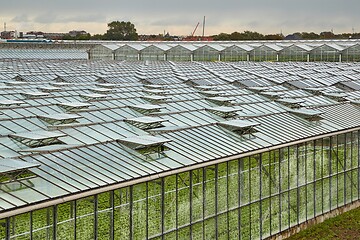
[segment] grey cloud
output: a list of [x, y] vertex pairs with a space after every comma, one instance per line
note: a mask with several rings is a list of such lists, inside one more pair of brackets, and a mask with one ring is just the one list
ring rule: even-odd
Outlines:
[[13, 22], [20, 22], [20, 23], [24, 22], [28, 22], [29, 20], [28, 15], [26, 14], [23, 14], [15, 16], [13, 19], [10, 20]]

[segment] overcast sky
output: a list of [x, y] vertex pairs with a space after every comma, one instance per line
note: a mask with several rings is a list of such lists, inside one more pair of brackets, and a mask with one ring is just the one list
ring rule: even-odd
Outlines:
[[196, 35], [202, 35], [202, 18], [206, 15], [205, 35], [217, 34], [222, 32], [229, 33], [236, 31], [250, 30], [266, 34], [271, 33], [280, 33], [287, 34], [300, 31], [314, 32], [327, 31], [333, 29], [334, 33], [349, 32], [360, 32], [360, 0], [247, 0], [182, 0], [178, 1], [164, 0], [131, 0], [127, 1], [121, 0], [6, 0], [1, 2], [0, 15], [0, 23], [7, 23], [7, 30], [55, 32], [67, 32], [71, 30], [84, 30], [92, 34], [106, 32], [108, 23], [114, 20], [133, 22], [139, 34], [162, 33], [166, 31], [173, 35], [189, 35], [200, 21]]

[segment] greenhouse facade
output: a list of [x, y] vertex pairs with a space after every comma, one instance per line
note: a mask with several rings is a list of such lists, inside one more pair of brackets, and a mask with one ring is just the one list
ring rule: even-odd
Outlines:
[[0, 146], [0, 239], [258, 239], [275, 238], [317, 217], [327, 218], [329, 214], [358, 205], [360, 198], [359, 146], [360, 136], [360, 94], [358, 86], [360, 78], [360, 67], [359, 63], [253, 62], [197, 62], [85, 60], [0, 60], [1, 76], [0, 123], [1, 127]]
[[[328, 62], [349, 62], [358, 61], [359, 57], [360, 47], [358, 40], [347, 40], [337, 41], [321, 40], [311, 41], [234, 41], [222, 42], [218, 41], [210, 42], [128, 42], [115, 42], [108, 46], [117, 46], [119, 50], [113, 51], [115, 54], [113, 59], [118, 59], [131, 60], [124, 57], [128, 54], [124, 46], [143, 46], [139, 51], [139, 58], [136, 60], [187, 61], [278, 61], [282, 62], [291, 61], [298, 61], [307, 62], [311, 61]], [[110, 58], [102, 57], [103, 53], [97, 53], [99, 46], [90, 48], [90, 59], [102, 59], [107, 60]], [[105, 48], [109, 43], [104, 44]]]

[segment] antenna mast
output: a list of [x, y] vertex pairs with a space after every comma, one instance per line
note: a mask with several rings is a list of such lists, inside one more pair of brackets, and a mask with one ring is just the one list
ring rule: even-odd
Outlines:
[[204, 37], [205, 29], [205, 17], [204, 15], [203, 22], [203, 26], [202, 37]]

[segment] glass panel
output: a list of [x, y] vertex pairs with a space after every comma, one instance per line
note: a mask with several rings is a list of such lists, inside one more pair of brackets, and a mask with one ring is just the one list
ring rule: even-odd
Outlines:
[[227, 213], [224, 213], [217, 216], [217, 239], [230, 239], [228, 238], [229, 234], [229, 230], [228, 232], [229, 227], [228, 222]]
[[206, 175], [204, 181], [205, 179], [205, 190], [204, 195], [205, 193], [204, 200], [204, 208], [205, 216], [203, 217], [208, 217], [216, 215], [215, 214], [215, 203], [216, 199], [215, 190], [215, 166], [210, 166], [205, 168]]
[[177, 179], [177, 184], [178, 190], [177, 194], [178, 200], [178, 227], [185, 226], [183, 225], [188, 225], [190, 222], [190, 177], [189, 172], [184, 172], [186, 173], [182, 173], [178, 174]]
[[1, 240], [5, 240], [6, 236], [6, 220], [8, 219], [1, 219], [0, 222], [0, 238]]
[[57, 229], [56, 231], [57, 235], [57, 239], [74, 239], [75, 237], [75, 231], [74, 233], [75, 227], [75, 220], [74, 222], [75, 216], [75, 211], [74, 202], [66, 202], [68, 203], [64, 203], [57, 206]]
[[76, 201], [76, 235], [78, 239], [93, 239], [94, 237], [94, 202], [95, 200], [93, 196], [85, 198]]
[[114, 192], [114, 239], [130, 239], [130, 205], [131, 199], [130, 188], [129, 187], [116, 190]]
[[156, 180], [148, 182], [148, 233], [149, 237], [162, 233], [162, 181], [160, 180]]
[[217, 203], [217, 212], [220, 213], [227, 211], [227, 196], [228, 188], [227, 167], [227, 163], [220, 163], [222, 164], [218, 164], [217, 169], [218, 170], [217, 177]]
[[203, 219], [203, 186], [204, 188], [203, 180], [204, 182], [203, 173], [203, 168], [195, 170], [191, 171], [192, 177], [192, 197], [191, 195], [192, 201], [192, 222], [198, 221]]
[[[133, 195], [132, 201], [133, 201], [132, 214], [132, 218], [133, 228], [132, 226], [133, 235], [134, 239], [146, 239], [147, 237], [147, 183], [142, 183], [140, 184], [134, 185], [132, 189]], [[153, 226], [151, 222], [149, 222], [149, 226]], [[150, 216], [149, 214], [150, 219], [152, 218], [151, 214]]]
[[176, 186], [177, 186], [176, 179], [176, 175], [173, 175], [168, 177], [164, 178], [164, 208], [164, 231], [166, 232], [170, 230], [175, 230], [176, 228], [177, 203]]
[[30, 213], [25, 213], [10, 218], [10, 239], [18, 239], [25, 240], [30, 239]]
[[46, 239], [48, 240], [53, 239], [53, 221], [54, 223], [53, 214], [53, 208], [49, 207], [44, 209], [37, 210], [32, 213], [32, 231], [33, 231], [32, 235], [33, 239]]
[[112, 193], [114, 192], [104, 192], [106, 193], [99, 194], [97, 197], [97, 213], [98, 217], [97, 228], [97, 234], [98, 238], [103, 239], [111, 239], [112, 233], [112, 227], [113, 223], [112, 218], [113, 213], [112, 202]]

